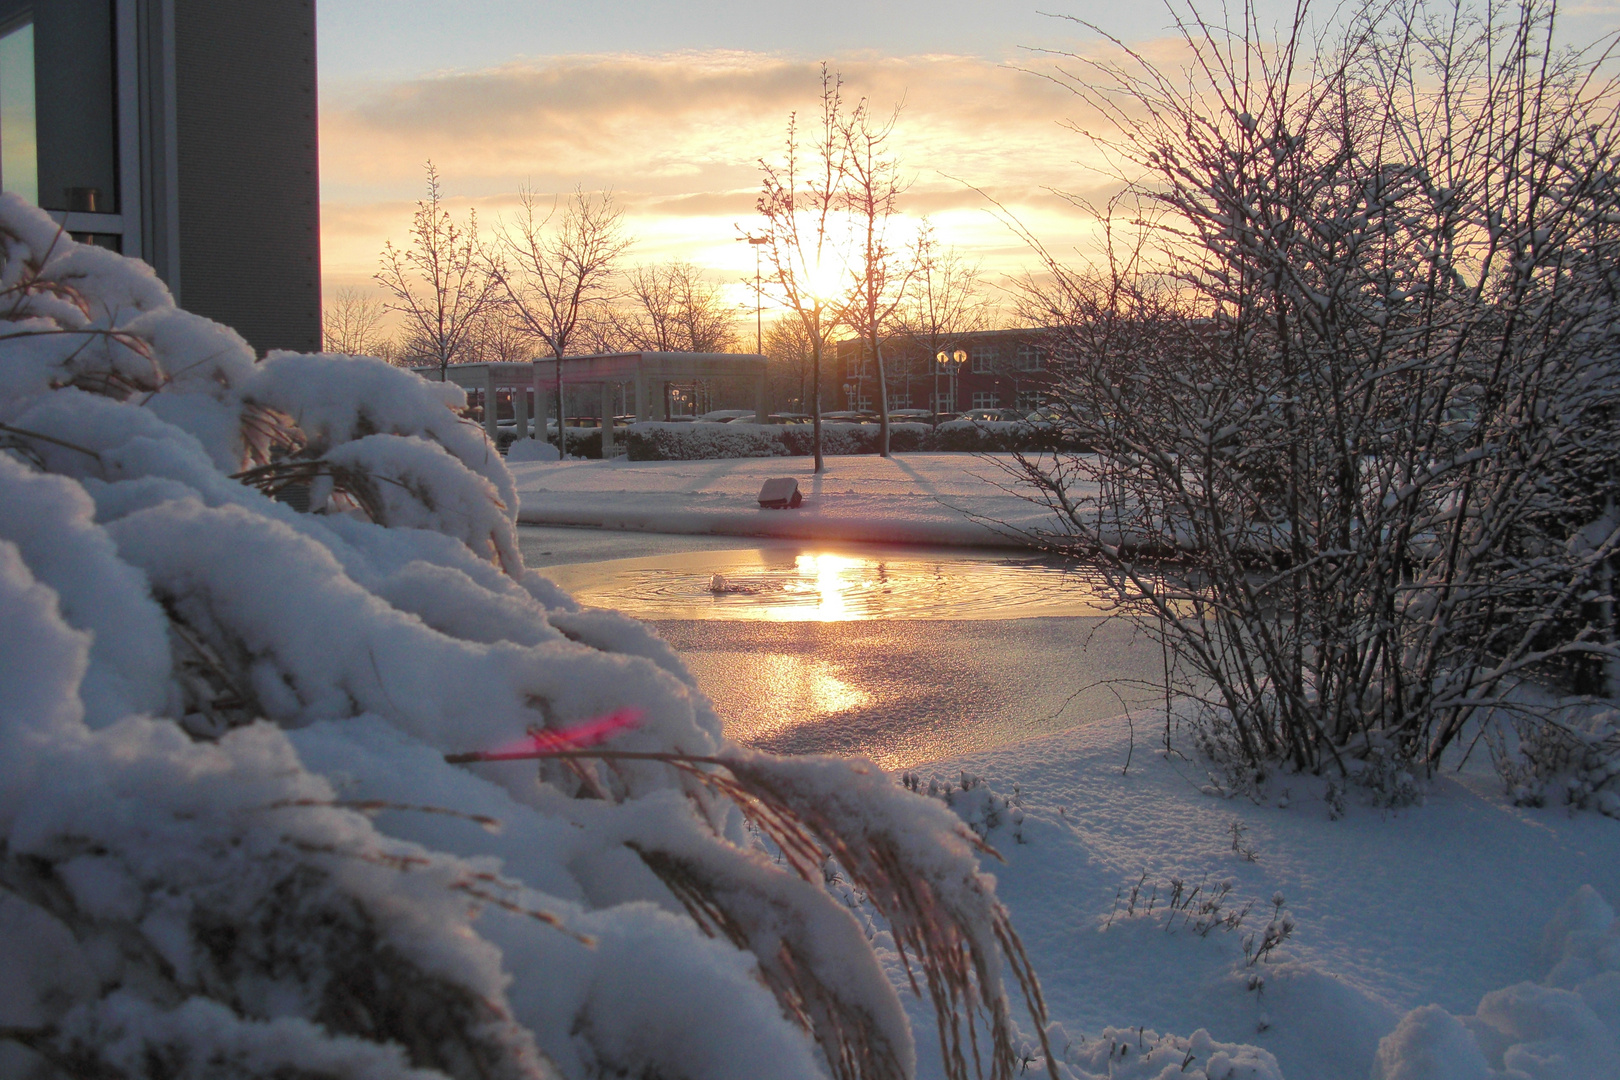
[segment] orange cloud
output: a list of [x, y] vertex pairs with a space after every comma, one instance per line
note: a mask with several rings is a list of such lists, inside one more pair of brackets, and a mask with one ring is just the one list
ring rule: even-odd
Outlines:
[[[752, 253], [733, 239], [753, 223], [760, 161], [780, 154], [789, 113], [812, 114], [818, 109], [819, 65], [768, 54], [713, 52], [650, 56], [578, 56], [515, 62], [484, 70], [446, 73], [386, 84], [327, 86], [321, 114], [324, 261], [328, 288], [368, 282], [384, 239], [403, 240], [428, 157], [438, 166], [457, 216], [474, 206], [485, 224], [512, 210], [520, 183], [545, 191], [612, 188], [640, 241], [633, 257], [642, 260], [681, 256], [710, 268], [719, 281], [752, 276]], [[914, 179], [902, 203], [907, 216], [931, 215], [942, 238], [981, 256], [992, 275], [1013, 275], [1034, 262], [1029, 250], [989, 211], [998, 203], [1058, 250], [1087, 242], [1090, 225], [1052, 190], [1094, 194], [1110, 186], [1086, 161], [1090, 147], [1063, 123], [1086, 121], [1080, 100], [1052, 82], [991, 59], [942, 55], [893, 58], [857, 57], [839, 62], [849, 101], [865, 96], [881, 111], [903, 102], [892, 149]]]

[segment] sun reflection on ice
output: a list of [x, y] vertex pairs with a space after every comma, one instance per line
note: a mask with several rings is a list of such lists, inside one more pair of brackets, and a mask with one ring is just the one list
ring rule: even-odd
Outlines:
[[[844, 621], [857, 617], [850, 609], [848, 595], [856, 584], [848, 575], [861, 565], [861, 560], [830, 553], [814, 553], [796, 555], [795, 564], [798, 579], [784, 583], [784, 592], [802, 595], [813, 594], [816, 598], [816, 617], [822, 621]], [[772, 617], [780, 619], [803, 619], [804, 613], [780, 608], [771, 613]]]
[[761, 738], [803, 724], [868, 705], [873, 699], [868, 692], [843, 680], [837, 667], [822, 659], [782, 653], [759, 654], [726, 652], [701, 652], [686, 657], [700, 681], [709, 675], [724, 679], [731, 699], [747, 706], [734, 709], [727, 717], [727, 736], [744, 741]]
[[916, 618], [976, 619], [1068, 615], [1103, 615], [1112, 612], [1111, 596], [1094, 574], [1072, 564], [1023, 553], [922, 549], [830, 551], [809, 546], [795, 550], [781, 547], [705, 552], [550, 567], [542, 571], [586, 604], [619, 609], [643, 618], [752, 619], [775, 622], [839, 622], [867, 619]]

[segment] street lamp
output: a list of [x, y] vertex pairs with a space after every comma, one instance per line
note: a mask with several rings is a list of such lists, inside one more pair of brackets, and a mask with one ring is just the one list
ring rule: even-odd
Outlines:
[[951, 365], [948, 369], [950, 392], [950, 402], [954, 407], [957, 397], [957, 388], [956, 379], [961, 366], [968, 358], [967, 352], [958, 348], [953, 354], [942, 350], [936, 354], [935, 384], [935, 412], [936, 424], [939, 411], [938, 375], [941, 369]]
[[756, 353], [762, 354], [761, 268], [760, 258], [761, 254], [760, 246], [769, 243], [769, 236], [760, 236], [747, 235], [735, 238], [739, 241], [746, 241], [754, 248], [756, 260]]

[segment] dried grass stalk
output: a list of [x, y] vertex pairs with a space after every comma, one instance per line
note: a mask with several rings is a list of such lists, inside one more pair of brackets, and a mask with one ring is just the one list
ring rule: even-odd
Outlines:
[[[529, 756], [542, 759], [660, 762], [736, 804], [780, 851], [788, 865], [806, 881], [821, 883], [824, 861], [830, 854], [889, 922], [914, 992], [921, 993], [911, 964], [920, 965], [936, 1015], [945, 1075], [950, 1080], [972, 1077], [1011, 1080], [1020, 1062], [1013, 1041], [1014, 1024], [1001, 977], [1003, 961], [1019, 985], [1037, 1032], [1051, 1078], [1058, 1078], [1046, 1037], [1047, 1013], [1039, 981], [1004, 907], [995, 899], [990, 881], [978, 872], [975, 851], [1000, 856], [959, 823], [952, 823], [960, 849], [952, 852], [939, 835], [915, 836], [921, 817], [911, 795], [893, 785], [873, 767], [813, 758], [781, 758], [733, 748], [714, 756], [605, 750], [538, 750]], [[734, 931], [714, 897], [686, 867], [650, 864], [703, 928], [730, 937]], [[857, 1034], [837, 1029], [817, 1033], [836, 1072], [846, 1062], [867, 1062]], [[793, 982], [782, 968], [784, 1007], [804, 1017], [805, 988]], [[839, 1076], [882, 1076], [888, 1074], [856, 1072]], [[779, 961], [761, 957], [762, 970]]]

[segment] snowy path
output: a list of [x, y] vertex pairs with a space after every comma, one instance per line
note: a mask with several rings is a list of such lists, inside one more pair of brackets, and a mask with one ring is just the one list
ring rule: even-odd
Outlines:
[[[807, 457], [658, 462], [592, 461], [511, 464], [520, 497], [519, 521], [526, 524], [591, 526], [615, 529], [846, 541], [1023, 546], [1019, 531], [1054, 528], [1056, 520], [1052, 512], [1006, 489], [1011, 479], [999, 464], [1011, 461], [1004, 456], [921, 453], [891, 457], [847, 456], [828, 458], [826, 471], [817, 478]], [[794, 510], [762, 510], [756, 502], [763, 480], [780, 476], [797, 478], [806, 503]]]

